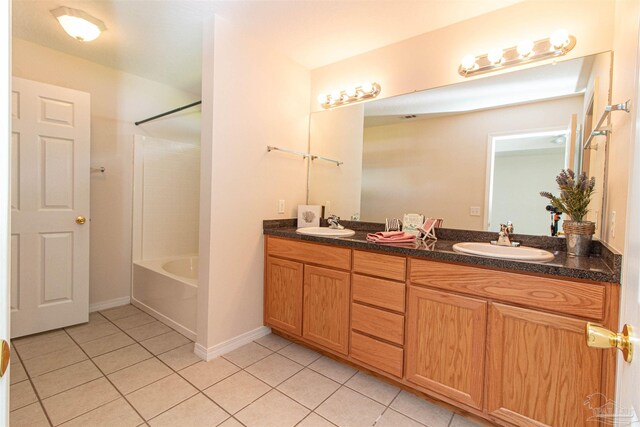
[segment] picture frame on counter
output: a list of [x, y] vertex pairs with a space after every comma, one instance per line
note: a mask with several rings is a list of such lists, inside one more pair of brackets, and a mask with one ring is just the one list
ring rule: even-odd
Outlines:
[[320, 227], [320, 220], [322, 217], [323, 205], [298, 205], [297, 228]]
[[402, 231], [419, 237], [420, 233], [419, 228], [422, 227], [425, 222], [425, 218], [423, 214], [407, 213], [409, 214], [404, 214], [402, 224]]

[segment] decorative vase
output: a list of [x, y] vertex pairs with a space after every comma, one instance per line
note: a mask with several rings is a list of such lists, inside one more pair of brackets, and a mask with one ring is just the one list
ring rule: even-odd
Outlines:
[[595, 223], [590, 221], [564, 221], [563, 224], [567, 248], [567, 254], [570, 256], [590, 256], [592, 238], [595, 231]]

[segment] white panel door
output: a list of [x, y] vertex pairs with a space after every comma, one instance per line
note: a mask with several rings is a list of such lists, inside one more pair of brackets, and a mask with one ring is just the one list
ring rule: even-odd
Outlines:
[[[10, 247], [12, 260], [11, 287], [11, 336], [17, 337], [88, 321], [89, 269], [89, 220], [90, 96], [86, 93], [13, 77], [12, 96], [11, 165], [12, 190], [11, 197], [12, 222]], [[82, 225], [76, 220], [81, 216], [87, 219]]]
[[[640, 110], [638, 106], [640, 99], [640, 63], [636, 63], [635, 74], [635, 92], [631, 100], [632, 109], [629, 116], [632, 138], [631, 142], [632, 152], [627, 211], [627, 221], [625, 249], [623, 259], [623, 283], [621, 295], [620, 320], [619, 332], [625, 324], [632, 326], [631, 340], [634, 345], [634, 354], [631, 363], [624, 362], [619, 355], [618, 362], [616, 399], [617, 404], [612, 406], [616, 413], [616, 421], [618, 426], [640, 426], [640, 394], [639, 390], [640, 380], [640, 225], [639, 221], [640, 215]], [[637, 44], [637, 57], [640, 57], [640, 42], [637, 38], [640, 18], [635, 17], [637, 25], [635, 32]]]
[[[10, 228], [9, 224], [10, 204], [9, 167], [11, 162], [9, 144], [0, 143], [0, 341], [9, 341], [9, 299], [9, 268]], [[9, 141], [10, 105], [10, 36], [11, 31], [10, 22], [10, 1], [0, 4], [0, 141]], [[9, 425], [9, 382], [10, 368], [6, 375], [0, 375], [0, 427]]]

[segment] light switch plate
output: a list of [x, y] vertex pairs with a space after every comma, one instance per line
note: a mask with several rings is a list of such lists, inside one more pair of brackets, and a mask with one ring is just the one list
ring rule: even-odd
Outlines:
[[278, 202], [278, 213], [280, 214], [284, 214], [285, 212], [285, 200], [281, 199]]

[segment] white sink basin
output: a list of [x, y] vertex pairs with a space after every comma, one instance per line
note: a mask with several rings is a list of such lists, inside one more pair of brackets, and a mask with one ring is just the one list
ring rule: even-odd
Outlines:
[[554, 255], [546, 250], [523, 246], [515, 247], [493, 245], [489, 243], [471, 242], [461, 242], [453, 245], [454, 251], [467, 254], [514, 260], [546, 262], [554, 260]]
[[299, 228], [295, 231], [300, 234], [324, 237], [347, 237], [355, 235], [355, 231], [348, 229], [332, 229], [328, 227], [308, 227], [304, 228]]

